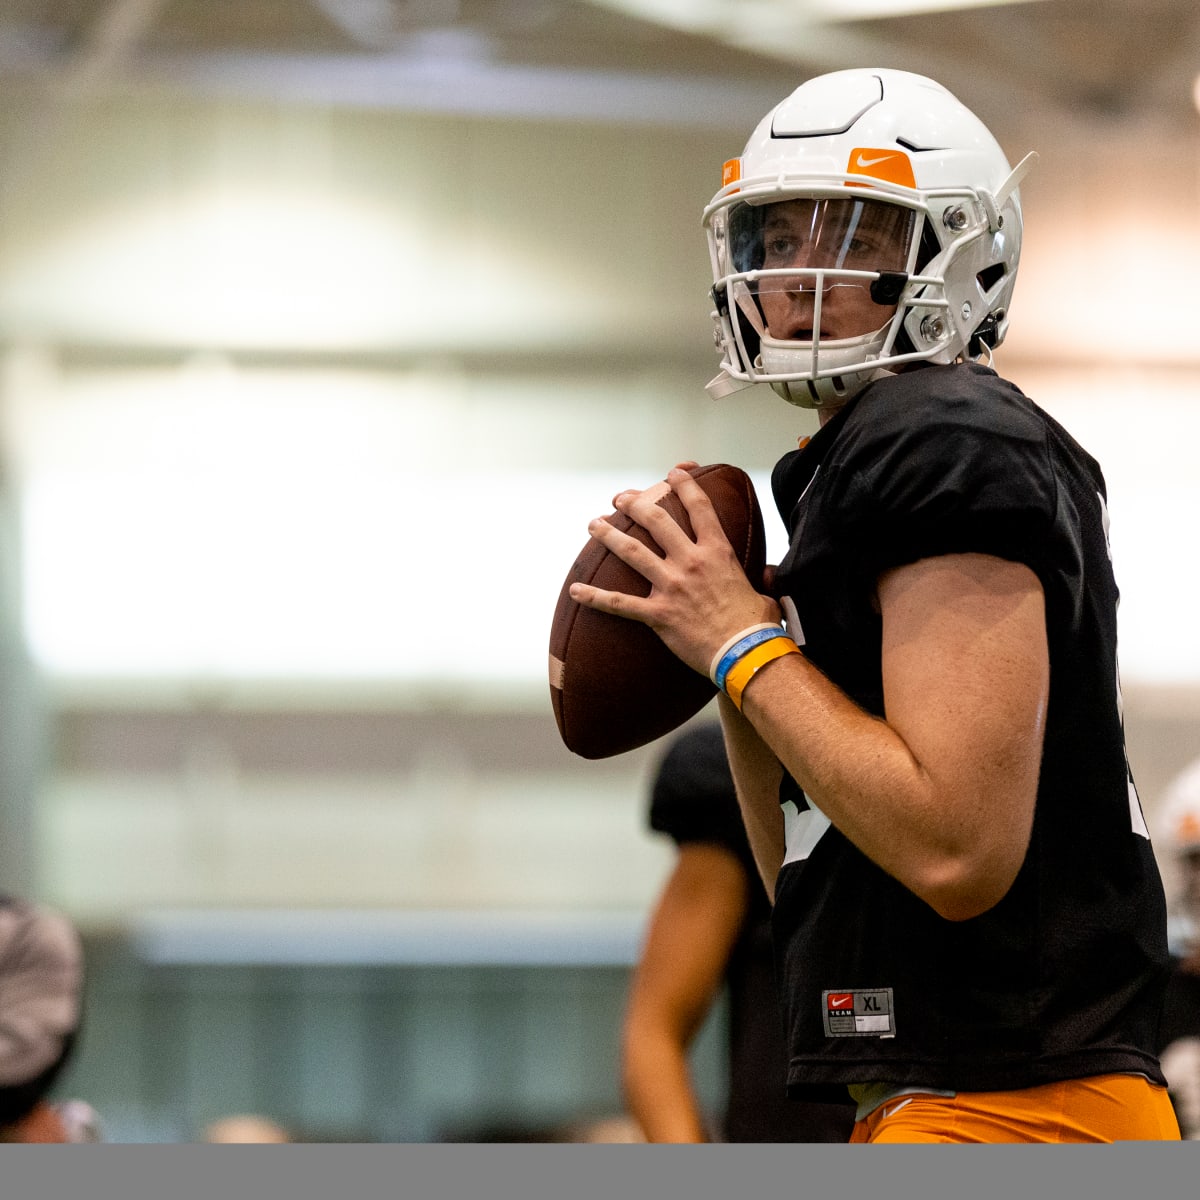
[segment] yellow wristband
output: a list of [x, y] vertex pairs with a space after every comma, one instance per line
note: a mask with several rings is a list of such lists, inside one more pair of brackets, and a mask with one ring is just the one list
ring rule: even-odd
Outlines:
[[799, 653], [799, 649], [795, 641], [787, 637], [776, 637], [753, 647], [728, 670], [724, 682], [726, 693], [740, 711], [743, 691], [755, 673], [769, 662], [782, 656], [793, 653]]

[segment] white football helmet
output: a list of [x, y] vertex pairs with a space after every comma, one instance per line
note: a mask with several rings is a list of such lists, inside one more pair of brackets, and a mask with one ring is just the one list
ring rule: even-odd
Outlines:
[[763, 381], [792, 403], [811, 408], [834, 407], [855, 395], [873, 379], [911, 361], [948, 362], [989, 352], [1004, 339], [1020, 253], [1022, 222], [1017, 184], [1037, 157], [1030, 153], [1013, 171], [988, 128], [942, 86], [917, 74], [887, 69], [853, 69], [826, 74], [806, 82], [763, 118], [739, 158], [725, 164], [723, 185], [703, 213], [713, 272], [714, 323], [722, 370], [707, 388], [714, 397]]

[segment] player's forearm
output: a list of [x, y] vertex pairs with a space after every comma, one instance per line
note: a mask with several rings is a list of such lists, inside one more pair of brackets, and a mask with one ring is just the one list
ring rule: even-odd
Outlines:
[[752, 854], [769, 898], [773, 899], [776, 878], [784, 857], [784, 831], [779, 799], [779, 785], [782, 778], [782, 767], [773, 750], [767, 746], [754, 728], [723, 693], [719, 702], [727, 753]]
[[698, 1143], [709, 1141], [692, 1085], [685, 1050], [672, 1038], [645, 1029], [627, 1032], [622, 1079], [626, 1106], [641, 1128], [647, 1141], [658, 1143]]

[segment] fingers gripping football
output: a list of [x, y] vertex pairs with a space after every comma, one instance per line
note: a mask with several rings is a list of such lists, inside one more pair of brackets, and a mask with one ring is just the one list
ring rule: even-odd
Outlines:
[[616, 509], [647, 530], [662, 555], [600, 517], [589, 524], [590, 535], [650, 583], [650, 595], [640, 596], [578, 584], [571, 588], [571, 598], [597, 610], [640, 621], [654, 629], [673, 653], [698, 672], [707, 673], [713, 653], [733, 634], [749, 625], [778, 618], [777, 606], [752, 586], [708, 495], [688, 471], [678, 468], [668, 474], [665, 490], [676, 492], [691, 525], [691, 536], [662, 505], [663, 485], [640, 492], [623, 492], [614, 499]]

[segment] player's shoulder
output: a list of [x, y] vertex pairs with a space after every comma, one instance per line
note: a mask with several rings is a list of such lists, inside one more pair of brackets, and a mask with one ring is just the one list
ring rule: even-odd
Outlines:
[[1041, 440], [1045, 437], [1045, 414], [1014, 384], [998, 375], [994, 370], [974, 362], [945, 365], [929, 365], [880, 380], [864, 392], [846, 424], [855, 439], [869, 441], [919, 438], [924, 440], [939, 433]]
[[909, 539], [922, 532], [921, 549], [943, 544], [959, 523], [991, 522], [1020, 515], [1038, 531], [1053, 517], [1057, 495], [1056, 466], [1043, 413], [1016, 388], [988, 368], [969, 363], [926, 367], [877, 382], [863, 392], [846, 417], [830, 459], [824, 491], [828, 511], [834, 512], [842, 531], [864, 539], [868, 528], [884, 540]]
[[945, 366], [930, 366], [878, 381], [858, 397], [837, 438], [831, 464], [842, 470], [878, 482], [881, 475], [928, 479], [948, 475], [957, 479], [965, 473], [998, 479], [1019, 463], [1022, 474], [1040, 474], [1047, 468], [1047, 426], [1044, 413], [1014, 385], [978, 364], [968, 363]]

